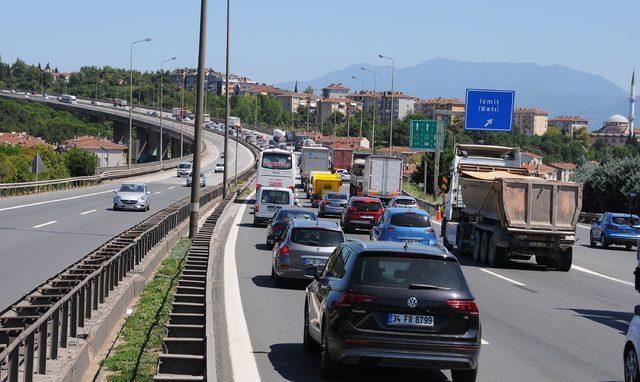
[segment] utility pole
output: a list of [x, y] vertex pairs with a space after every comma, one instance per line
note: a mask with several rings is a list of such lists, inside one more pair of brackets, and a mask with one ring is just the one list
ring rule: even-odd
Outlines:
[[347, 137], [350, 137], [350, 105], [348, 102], [346, 110], [347, 126]]
[[226, 85], [225, 98], [226, 102], [225, 111], [225, 126], [224, 149], [225, 156], [223, 178], [223, 197], [226, 199], [228, 190], [228, 157], [229, 159], [228, 150], [229, 128], [228, 121], [229, 123], [229, 111], [230, 107], [229, 96], [229, 54], [230, 46], [229, 48], [230, 41], [229, 37], [230, 29], [230, 0], [227, 0], [227, 6], [226, 19], [227, 23], [226, 28]]
[[197, 94], [196, 117], [194, 128], [193, 168], [192, 173], [191, 204], [189, 230], [189, 237], [193, 238], [197, 235], [198, 227], [200, 190], [200, 167], [201, 139], [203, 122], [204, 84], [205, 51], [206, 49], [206, 29], [207, 7], [207, 0], [201, 0], [200, 28], [198, 62]]
[[394, 87], [395, 65], [395, 59], [379, 54], [379, 58], [390, 60], [392, 63], [391, 86], [390, 102], [389, 131], [389, 157], [392, 153], [393, 144], [392, 139], [393, 129], [394, 107]]
[[[128, 167], [131, 168], [132, 164], [132, 157], [134, 154], [133, 150], [132, 133], [132, 120], [133, 98], [132, 71], [133, 49], [134, 45], [138, 43], [145, 42], [150, 42], [152, 38], [145, 38], [145, 39], [132, 42], [130, 46], [130, 81], [129, 114], [129, 134], [128, 163]], [[96, 104], [97, 102], [97, 81], [96, 83]]]
[[376, 89], [377, 73], [374, 71], [365, 67], [361, 67], [361, 70], [366, 71], [372, 73], [374, 77], [373, 88], [373, 108], [372, 121], [371, 144], [370, 142], [371, 148], [371, 154], [374, 154], [375, 132], [376, 110], [377, 100], [378, 98], [376, 93]]
[[256, 92], [255, 99], [255, 109], [254, 122], [254, 126], [257, 130], [258, 126], [258, 109], [259, 105], [258, 100], [258, 95]]

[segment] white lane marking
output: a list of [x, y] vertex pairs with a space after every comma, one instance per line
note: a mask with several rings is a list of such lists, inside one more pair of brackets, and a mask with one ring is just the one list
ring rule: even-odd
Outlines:
[[154, 195], [160, 194], [163, 192], [161, 191], [156, 191], [158, 192], [154, 192]]
[[483, 339], [481, 339], [481, 344], [484, 345], [488, 345], [491, 344], [487, 341]]
[[36, 225], [31, 228], [39, 228], [53, 224], [58, 222], [57, 220], [53, 220], [51, 221], [37, 225]]
[[592, 226], [584, 224], [580, 223], [577, 224], [578, 228], [589, 229], [590, 231], [591, 227]]
[[174, 186], [172, 186], [167, 189], [170, 190], [176, 187]]
[[92, 209], [92, 210], [85, 211], [79, 214], [81, 215], [85, 215], [90, 213], [98, 211], [96, 209]]
[[594, 276], [600, 277], [605, 279], [623, 284], [629, 286], [635, 286], [635, 284], [634, 283], [615, 278], [598, 272], [593, 271], [589, 269], [573, 264], [571, 268], [577, 271], [583, 272]]
[[[260, 381], [258, 370], [249, 335], [245, 316], [242, 305], [236, 262], [235, 246], [239, 239], [239, 225], [248, 205], [244, 204], [235, 217], [225, 244], [224, 255], [224, 300], [229, 352], [232, 365], [233, 380], [246, 382]], [[252, 198], [254, 192], [247, 198]]]
[[512, 279], [501, 275], [483, 268], [480, 268], [480, 271], [482, 271], [488, 274], [492, 275], [496, 277], [504, 280], [516, 285], [521, 286], [525, 286], [525, 284]]
[[111, 193], [115, 190], [106, 190], [108, 191], [103, 191], [86, 194], [79, 195], [71, 197], [56, 199], [20, 205], [10, 207], [0, 208], [0, 212], [4, 211], [11, 210], [40, 205], [53, 203], [57, 202], [77, 199], [92, 196], [108, 193]]

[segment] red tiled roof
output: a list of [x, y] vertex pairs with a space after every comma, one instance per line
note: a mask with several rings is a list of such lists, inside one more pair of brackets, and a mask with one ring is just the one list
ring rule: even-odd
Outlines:
[[278, 94], [285, 93], [285, 91], [276, 87], [268, 85], [251, 85], [246, 88], [245, 92], [252, 93]]
[[548, 174], [554, 172], [555, 170], [551, 167], [541, 163], [536, 165], [532, 165], [525, 163], [526, 164], [522, 164], [522, 167], [526, 169], [531, 174]]
[[540, 155], [528, 152], [522, 152], [522, 156], [523, 155], [533, 158], [540, 159], [543, 157]]
[[539, 108], [517, 108], [513, 111], [518, 114], [523, 113], [533, 113], [537, 115], [544, 115], [545, 117], [549, 113]]
[[364, 138], [354, 137], [338, 137], [322, 136], [318, 136], [312, 140], [316, 141], [314, 142], [323, 143], [355, 143], [359, 144], [362, 140]]
[[283, 92], [279, 94], [276, 94], [276, 96], [281, 97], [301, 98], [314, 98], [315, 100], [315, 95], [311, 94], [303, 93], [297, 92], [299, 93], [291, 92]]
[[22, 146], [29, 147], [37, 145], [48, 145], [44, 139], [30, 135], [25, 132], [16, 133], [14, 132], [0, 132], [0, 144], [5, 143], [14, 146]]
[[92, 149], [100, 149], [127, 151], [127, 146], [115, 143], [108, 140], [108, 139], [90, 136], [82, 136], [75, 139], [70, 139], [65, 141], [65, 145], [69, 147], [85, 149], [89, 150]]
[[322, 89], [323, 90], [350, 90], [350, 88], [349, 88], [340, 83], [337, 84], [333, 83], [328, 86]]
[[580, 116], [557, 116], [549, 120], [549, 122], [587, 122], [589, 121], [585, 118]]
[[575, 164], [566, 162], [556, 162], [552, 163], [549, 163], [549, 166], [557, 168], [563, 170], [572, 171], [577, 169], [577, 167]]
[[359, 92], [345, 95], [346, 97], [353, 98], [378, 98], [382, 96], [382, 93], [378, 92], [365, 91], [363, 92]]
[[436, 98], [432, 98], [424, 100], [418, 100], [417, 102], [421, 104], [427, 105], [432, 104], [440, 105], [447, 104], [453, 104], [457, 105], [464, 106], [465, 102], [456, 98], [448, 98], [438, 97]]

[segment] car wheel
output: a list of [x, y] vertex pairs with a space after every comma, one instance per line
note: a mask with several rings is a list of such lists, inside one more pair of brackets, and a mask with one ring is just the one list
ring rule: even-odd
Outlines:
[[146, 208], [147, 211], [150, 211], [150, 204], [148, 204]]
[[481, 242], [482, 232], [477, 230], [474, 234], [473, 239], [473, 257], [474, 261], [479, 262], [480, 262]]
[[598, 243], [594, 240], [593, 236], [593, 234], [591, 231], [590, 234], [590, 247], [595, 248], [597, 244]]
[[452, 377], [452, 381], [455, 382], [474, 382], [476, 381], [477, 373], [477, 367], [476, 369], [464, 370], [451, 370]]
[[494, 268], [498, 268], [502, 266], [504, 262], [504, 249], [497, 246], [497, 239], [496, 235], [491, 235], [491, 237], [489, 240], [487, 252], [487, 262], [489, 266]]
[[336, 378], [339, 374], [339, 363], [332, 360], [329, 351], [328, 336], [323, 324], [321, 348], [321, 376], [324, 378]]
[[253, 221], [253, 225], [254, 227], [258, 227], [259, 225], [258, 219], [254, 217]]
[[625, 249], [628, 251], [632, 250], [632, 245], [627, 245], [626, 244]]
[[639, 370], [637, 354], [634, 347], [630, 344], [625, 351], [624, 358], [624, 372], [625, 382], [636, 382], [640, 381], [640, 372]]
[[487, 262], [488, 246], [490, 238], [489, 237], [490, 234], [488, 232], [484, 232], [482, 235], [480, 245], [480, 262], [486, 264]]
[[308, 309], [308, 305], [305, 301], [304, 321], [303, 328], [303, 349], [307, 352], [315, 352], [317, 349], [317, 345], [310, 335], [309, 330], [309, 320]]
[[602, 248], [608, 248], [609, 245], [607, 241], [604, 233], [602, 233], [600, 239], [600, 243]]
[[117, 211], [117, 206], [114, 204], [112, 208], [113, 211]]

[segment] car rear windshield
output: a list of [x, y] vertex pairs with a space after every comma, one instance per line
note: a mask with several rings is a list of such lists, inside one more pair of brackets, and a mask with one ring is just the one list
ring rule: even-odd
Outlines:
[[290, 195], [288, 191], [272, 190], [262, 190], [261, 201], [262, 203], [281, 204], [290, 204]]
[[119, 190], [121, 192], [142, 192], [144, 191], [144, 187], [142, 185], [130, 184], [122, 184]]
[[292, 231], [291, 240], [294, 243], [304, 245], [322, 247], [334, 247], [343, 242], [345, 237], [341, 231], [328, 230], [315, 228], [297, 228]]
[[181, 163], [178, 168], [180, 169], [191, 168], [191, 164], [185, 163]]
[[352, 206], [361, 211], [379, 211], [382, 207], [380, 203], [378, 202], [373, 202], [359, 201], [355, 200], [357, 201], [353, 201]]
[[291, 169], [293, 165], [292, 158], [290, 154], [282, 153], [263, 153], [262, 161], [261, 166], [268, 169], [283, 169], [281, 170]]
[[419, 214], [411, 212], [407, 212], [405, 213], [398, 213], [391, 216], [390, 223], [391, 225], [403, 227], [415, 227], [426, 228], [431, 226], [429, 218], [427, 215]]
[[640, 219], [637, 218], [639, 217], [632, 216], [630, 217], [613, 217], [612, 220], [613, 223], [619, 225], [627, 225], [631, 226], [640, 225]]
[[401, 199], [396, 199], [395, 202], [398, 205], [412, 205], [416, 204], [414, 200], [413, 199], [403, 198]]
[[314, 214], [309, 212], [301, 211], [295, 211], [297, 212], [289, 211], [282, 211], [280, 212], [279, 212], [276, 219], [275, 220], [295, 219], [306, 220], [317, 220]]
[[402, 257], [394, 256], [361, 256], [357, 259], [352, 277], [352, 283], [361, 285], [381, 287], [408, 288], [412, 286], [433, 286], [433, 289], [444, 288], [456, 291], [466, 291], [467, 289], [462, 272], [458, 262], [403, 255]]
[[342, 193], [327, 193], [326, 196], [327, 200], [328, 199], [345, 200], [348, 199], [346, 194]]

